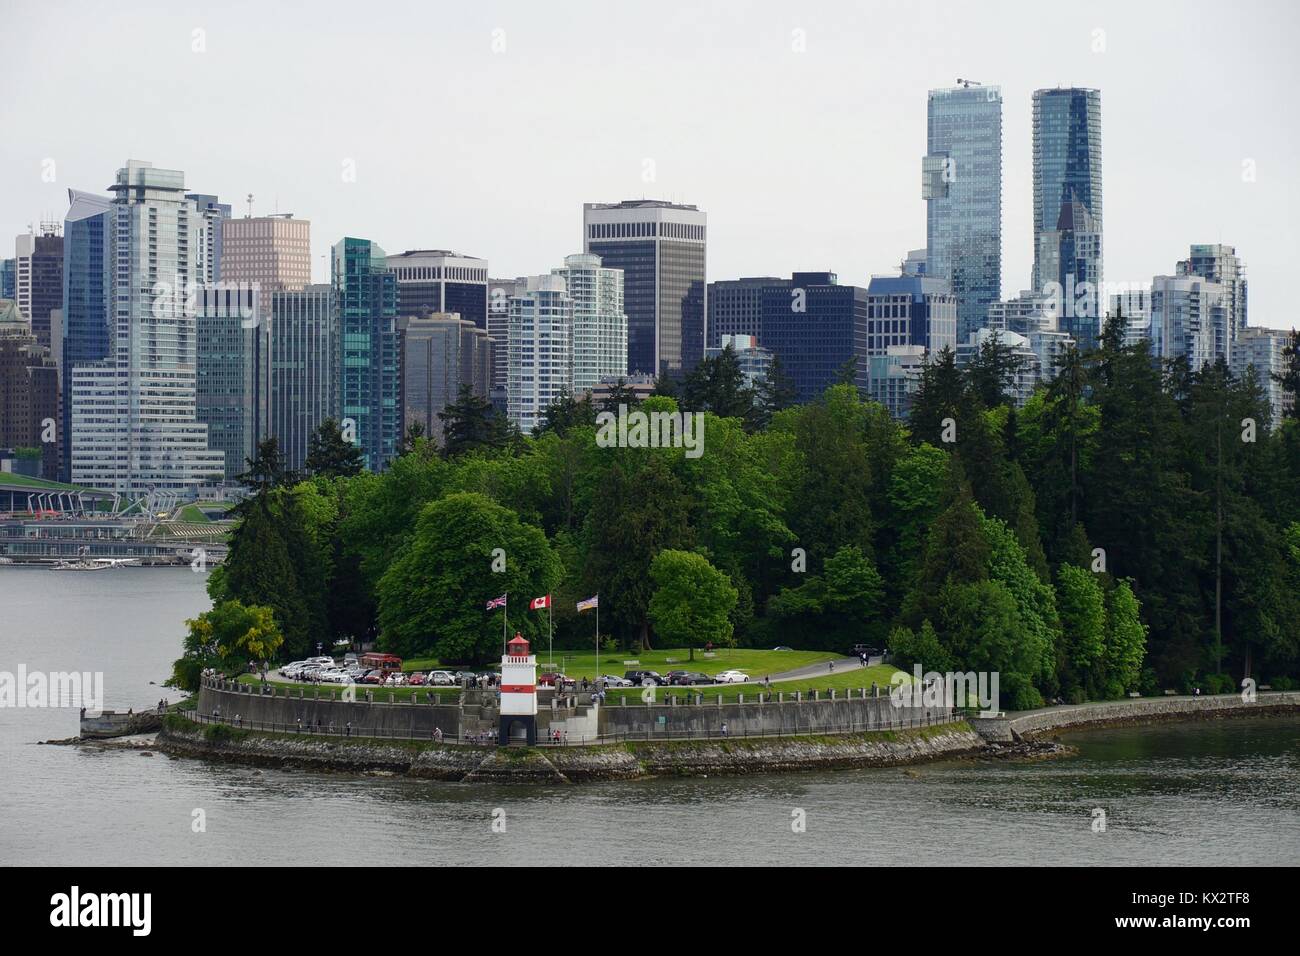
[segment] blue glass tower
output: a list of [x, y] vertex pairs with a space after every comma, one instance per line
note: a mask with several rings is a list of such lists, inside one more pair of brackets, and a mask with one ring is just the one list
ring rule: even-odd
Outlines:
[[110, 292], [111, 285], [110, 258], [112, 212], [110, 198], [69, 189], [70, 208], [65, 218], [63, 292], [64, 312], [62, 354], [62, 408], [60, 436], [62, 481], [70, 481], [71, 459], [72, 369], [75, 365], [98, 362], [109, 358], [111, 345]]
[[397, 318], [397, 279], [387, 268], [387, 254], [369, 239], [345, 238], [334, 246], [332, 268], [335, 306], [338, 310], [341, 357], [340, 401], [345, 427], [349, 420], [355, 424], [355, 434], [368, 469], [381, 471], [398, 452], [401, 439], [400, 381]]
[[[1076, 283], [1086, 280], [1078, 272], [1079, 252], [1068, 248], [1063, 255], [1058, 244], [1063, 241], [1076, 246], [1085, 221], [1090, 235], [1096, 235], [1095, 249], [1084, 270], [1092, 281], [1101, 282], [1102, 186], [1100, 92], [1092, 89], [1062, 88], [1034, 91], [1033, 98], [1033, 212], [1035, 255], [1032, 288], [1041, 292], [1046, 283], [1059, 282], [1065, 287], [1070, 274]], [[1048, 258], [1070, 271], [1063, 275], [1051, 269]]]
[[1001, 226], [1002, 100], [999, 86], [965, 85], [953, 88], [931, 90], [928, 97], [927, 154], [923, 161], [923, 197], [927, 203], [927, 275], [947, 281], [958, 302], [958, 334], [960, 342], [986, 323], [989, 304], [1001, 297]]

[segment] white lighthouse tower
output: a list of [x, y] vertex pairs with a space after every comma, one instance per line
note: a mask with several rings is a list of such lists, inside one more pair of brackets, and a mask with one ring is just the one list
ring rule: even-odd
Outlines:
[[519, 724], [525, 728], [528, 746], [536, 745], [536, 715], [538, 711], [536, 681], [536, 656], [531, 654], [528, 642], [518, 632], [507, 646], [501, 665], [499, 745], [509, 745], [512, 725]]

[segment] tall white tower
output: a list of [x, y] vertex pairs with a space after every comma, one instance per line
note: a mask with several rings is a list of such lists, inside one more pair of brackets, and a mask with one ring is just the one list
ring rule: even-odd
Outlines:
[[501, 666], [499, 745], [509, 745], [512, 725], [519, 724], [525, 728], [528, 746], [536, 745], [537, 690], [536, 685], [536, 656], [531, 654], [528, 641], [518, 633], [507, 645]]

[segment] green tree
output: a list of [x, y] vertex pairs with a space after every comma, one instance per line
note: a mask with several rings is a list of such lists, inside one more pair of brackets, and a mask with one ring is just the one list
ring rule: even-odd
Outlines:
[[247, 606], [236, 600], [222, 601], [213, 608], [186, 622], [188, 631], [183, 643], [183, 655], [173, 664], [173, 674], [167, 685], [191, 692], [198, 690], [202, 670], [212, 668], [228, 675], [245, 672], [251, 663], [260, 664], [264, 675], [268, 661], [275, 659], [283, 642], [283, 636], [271, 608], [257, 605]]
[[1058, 568], [1056, 595], [1062, 630], [1062, 651], [1066, 672], [1064, 681], [1067, 692], [1079, 703], [1086, 696], [1094, 696], [1104, 684], [1103, 662], [1106, 656], [1107, 630], [1105, 595], [1094, 573], [1066, 564]]
[[1105, 654], [1107, 669], [1107, 697], [1118, 698], [1137, 685], [1146, 651], [1147, 628], [1141, 619], [1139, 603], [1128, 581], [1119, 581], [1109, 594], [1107, 604], [1107, 629]]
[[703, 556], [693, 552], [667, 549], [656, 555], [651, 564], [650, 574], [655, 590], [648, 607], [648, 614], [657, 636], [672, 646], [688, 646], [693, 660], [695, 648], [709, 643], [726, 646], [733, 645], [733, 629], [730, 616], [736, 605], [738, 594], [727, 576], [716, 568]]
[[322, 423], [309, 435], [308, 452], [304, 467], [310, 475], [326, 477], [348, 477], [361, 473], [364, 460], [360, 447], [345, 439], [339, 423], [331, 417]]
[[443, 427], [443, 457], [452, 458], [477, 450], [491, 450], [504, 448], [510, 443], [511, 435], [508, 425], [488, 401], [475, 394], [469, 385], [462, 383], [459, 390], [457, 400], [437, 414]]

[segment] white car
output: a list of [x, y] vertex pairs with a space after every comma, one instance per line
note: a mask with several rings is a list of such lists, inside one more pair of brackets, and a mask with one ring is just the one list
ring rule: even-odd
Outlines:
[[437, 686], [452, 686], [456, 684], [457, 680], [455, 675], [448, 671], [443, 670], [429, 671], [425, 683]]
[[353, 682], [353, 678], [347, 672], [339, 669], [321, 671], [318, 675], [318, 680], [328, 683], [346, 684]]
[[737, 683], [750, 681], [749, 675], [738, 670], [727, 670], [716, 675], [715, 680], [718, 683]]
[[633, 686], [631, 681], [614, 675], [604, 675], [599, 679], [604, 682], [606, 687], [615, 687], [620, 688]]

